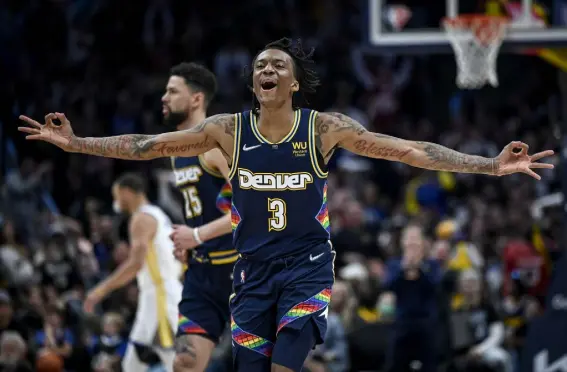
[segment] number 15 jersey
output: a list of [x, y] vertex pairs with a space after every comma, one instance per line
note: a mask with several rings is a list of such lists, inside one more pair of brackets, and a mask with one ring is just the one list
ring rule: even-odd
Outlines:
[[294, 114], [294, 121], [291, 131], [279, 142], [273, 143], [264, 138], [259, 131], [257, 123], [257, 115], [251, 111], [235, 114], [235, 132], [233, 158], [230, 174], [233, 193], [232, 210], [233, 245], [243, 256], [262, 260], [288, 256], [309, 250], [311, 247], [326, 243], [329, 239], [330, 229], [327, 201], [327, 173], [321, 156], [315, 148], [315, 131], [314, 124], [318, 112], [307, 109], [297, 109]]

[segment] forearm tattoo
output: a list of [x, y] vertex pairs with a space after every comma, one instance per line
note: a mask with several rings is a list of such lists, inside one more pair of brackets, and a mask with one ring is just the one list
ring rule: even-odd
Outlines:
[[[426, 142], [417, 142], [407, 141], [391, 136], [369, 132], [359, 123], [347, 116], [339, 113], [324, 113], [318, 115], [315, 125], [315, 138], [316, 146], [327, 162], [342, 138], [348, 139], [343, 147], [360, 155], [375, 158], [402, 161], [413, 166], [433, 170], [469, 173], [498, 174], [498, 163], [495, 159], [465, 154], [458, 152], [437, 144]], [[326, 143], [333, 143], [333, 139], [337, 143], [331, 146], [327, 145], [330, 149], [325, 148]]]
[[[183, 133], [171, 133], [152, 135], [133, 134], [108, 137], [95, 138], [91, 137], [84, 138], [74, 137], [70, 139], [70, 151], [100, 156], [132, 160], [145, 160], [154, 158], [181, 155], [185, 155], [193, 153], [196, 155], [211, 148], [211, 140], [207, 135], [204, 139], [199, 136], [197, 140], [191, 140], [181, 141], [177, 138], [183, 137]], [[192, 133], [202, 133], [207, 125], [215, 125], [223, 127], [225, 135], [234, 136], [234, 116], [230, 114], [223, 114], [209, 117], [201, 123], [186, 131]]]
[[487, 158], [479, 156], [464, 154], [437, 144], [426, 142], [416, 142], [417, 145], [421, 146], [429, 161], [419, 165], [424, 168], [437, 170], [457, 172], [488, 174], [492, 175], [497, 174], [498, 168], [498, 162], [493, 158]]

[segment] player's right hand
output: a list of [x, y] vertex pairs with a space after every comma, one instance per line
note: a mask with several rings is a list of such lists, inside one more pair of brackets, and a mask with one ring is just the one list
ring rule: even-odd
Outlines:
[[[28, 134], [26, 137], [27, 140], [41, 140], [53, 144], [66, 151], [71, 151], [71, 142], [75, 136], [71, 127], [70, 121], [61, 113], [50, 113], [45, 116], [45, 124], [42, 124], [24, 115], [20, 115], [19, 119], [25, 122], [28, 126], [18, 127], [18, 130]], [[58, 119], [61, 123], [60, 125], [56, 125], [52, 120]]]

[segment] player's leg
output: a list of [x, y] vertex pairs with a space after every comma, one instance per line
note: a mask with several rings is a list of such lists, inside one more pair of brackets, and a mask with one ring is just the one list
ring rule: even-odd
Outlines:
[[174, 370], [174, 361], [176, 354], [174, 349], [170, 349], [154, 348], [154, 351], [158, 356], [161, 361], [162, 364], [167, 372], [173, 372]]
[[213, 350], [215, 347], [215, 343], [211, 340], [196, 334], [183, 334], [178, 336], [177, 337], [175, 343], [175, 358], [173, 363], [174, 369], [173, 367], [174, 372], [203, 372], [207, 366]]
[[233, 368], [235, 372], [265, 372], [270, 370], [271, 358], [276, 329], [275, 319], [276, 315], [275, 308], [276, 302], [275, 295], [275, 289], [271, 280], [270, 263], [250, 262], [241, 258], [234, 267], [234, 277], [233, 284], [234, 292], [230, 299], [232, 348], [233, 358]]
[[127, 348], [125, 355], [122, 361], [122, 370], [125, 372], [130, 372], [141, 371], [149, 367], [139, 359], [133, 344], [131, 342]]
[[[327, 318], [332, 286], [334, 282], [334, 260], [335, 254], [328, 243], [311, 250], [312, 255], [298, 256], [289, 259], [286, 263], [287, 268], [282, 274], [286, 279], [277, 304], [278, 312], [277, 318], [278, 322], [277, 337], [272, 358], [272, 371], [300, 371], [310, 351], [318, 344], [322, 343], [327, 327]], [[319, 256], [313, 261], [313, 255]]]
[[[231, 326], [232, 342], [233, 368], [235, 372], [265, 372], [270, 370], [273, 343], [268, 339], [249, 332], [245, 331], [233, 321]], [[270, 316], [266, 316], [264, 322], [260, 326], [259, 332], [262, 328], [266, 329], [265, 325], [269, 323], [273, 323], [274, 314], [270, 312]]]
[[184, 284], [183, 299], [179, 305], [179, 317], [177, 337], [175, 342], [176, 356], [174, 362], [174, 372], [202, 372], [206, 369], [213, 351], [229, 320], [229, 313], [228, 300], [232, 286], [231, 275], [232, 269], [229, 265], [217, 266], [200, 266], [194, 265], [188, 272]]
[[133, 372], [144, 371], [153, 366], [158, 365], [163, 362], [158, 355], [153, 351], [151, 347], [137, 344], [130, 342], [128, 346], [124, 357], [122, 361], [122, 370], [125, 372]]
[[129, 337], [129, 342], [126, 353], [122, 361], [123, 372], [136, 372], [142, 370], [146, 370], [150, 367], [162, 363], [159, 357], [154, 351], [151, 345], [153, 345], [157, 335], [160, 333], [160, 324], [158, 312], [158, 298], [152, 293], [141, 294], [138, 300], [138, 306], [132, 328]]
[[302, 329], [295, 329], [287, 327], [281, 330], [278, 334], [276, 342], [273, 350], [272, 359], [271, 372], [297, 372], [301, 371], [304, 363], [309, 353], [316, 345], [319, 332], [318, 327], [312, 320], [305, 323]]

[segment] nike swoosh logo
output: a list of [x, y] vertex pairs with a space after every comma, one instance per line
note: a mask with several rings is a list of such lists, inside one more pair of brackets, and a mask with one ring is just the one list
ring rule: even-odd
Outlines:
[[324, 253], [319, 254], [315, 256], [314, 257], [311, 253], [310, 256], [310, 261], [314, 261], [323, 256], [326, 253], [322, 252]]
[[249, 151], [257, 148], [261, 146], [261, 144], [253, 146], [247, 147], [247, 146], [245, 143], [242, 149], [244, 151]]

